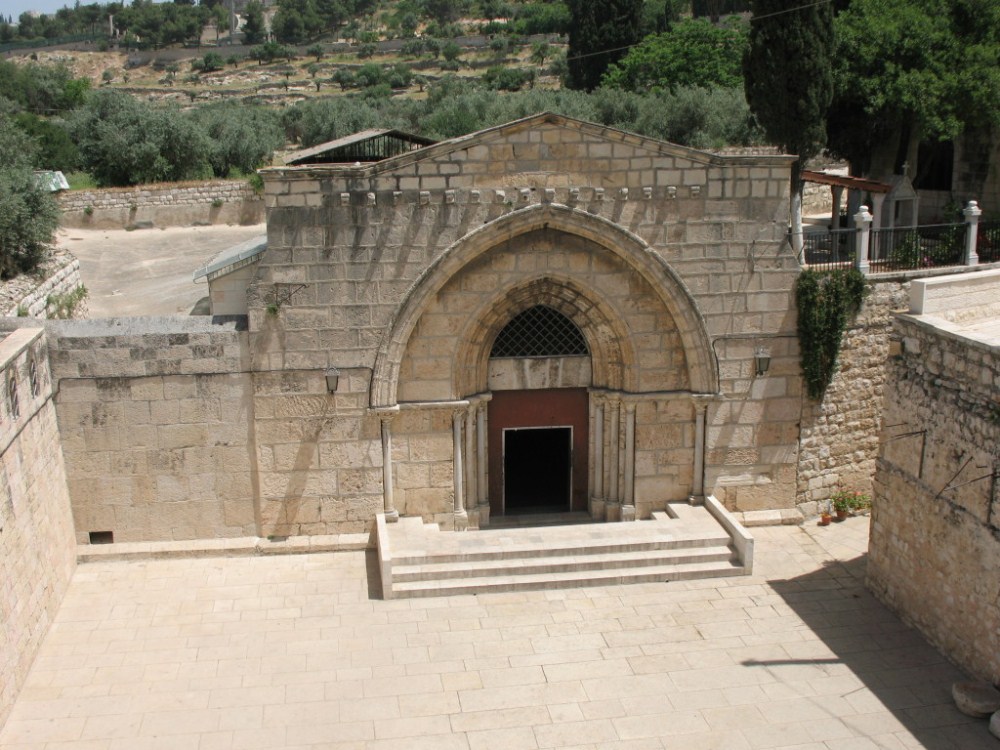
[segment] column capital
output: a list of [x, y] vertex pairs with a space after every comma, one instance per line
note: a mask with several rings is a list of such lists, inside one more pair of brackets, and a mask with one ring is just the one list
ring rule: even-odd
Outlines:
[[972, 221], [977, 220], [983, 213], [981, 209], [980, 209], [976, 200], [970, 200], [967, 205], [963, 210], [963, 214], [967, 221]]
[[378, 407], [372, 407], [369, 411], [380, 419], [384, 423], [389, 423], [399, 414], [400, 408], [398, 404], [397, 405]]
[[854, 215], [854, 220], [857, 225], [867, 224], [870, 225], [874, 218], [870, 212], [868, 206], [862, 204], [857, 214]]

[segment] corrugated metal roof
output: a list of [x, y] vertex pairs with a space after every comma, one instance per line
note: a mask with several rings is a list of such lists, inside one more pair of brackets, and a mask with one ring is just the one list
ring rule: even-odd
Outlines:
[[338, 139], [326, 142], [310, 148], [298, 151], [285, 158], [285, 165], [295, 165], [319, 162], [318, 157], [329, 155], [330, 159], [325, 163], [341, 163], [358, 161], [357, 147], [380, 138], [392, 139], [399, 142], [398, 147], [392, 149], [393, 153], [388, 153], [380, 156], [375, 155], [370, 158], [360, 159], [369, 162], [437, 143], [430, 139], [392, 129], [369, 129]]
[[261, 235], [224, 250], [205, 266], [196, 270], [193, 276], [194, 282], [206, 276], [209, 281], [235, 270], [252, 262], [267, 249], [267, 235]]

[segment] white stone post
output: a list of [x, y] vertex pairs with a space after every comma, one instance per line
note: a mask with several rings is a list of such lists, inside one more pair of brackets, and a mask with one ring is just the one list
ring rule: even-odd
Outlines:
[[617, 521], [621, 519], [621, 498], [619, 494], [619, 442], [620, 420], [620, 402], [617, 397], [612, 397], [608, 403], [610, 409], [608, 454], [609, 470], [609, 489], [605, 504], [606, 512], [606, 519], [610, 521]]
[[489, 526], [490, 510], [487, 479], [487, 398], [477, 404], [476, 415], [477, 449], [477, 477], [479, 508], [479, 527]]
[[466, 500], [467, 512], [475, 516], [476, 525], [478, 525], [478, 485], [476, 472], [477, 462], [477, 453], [475, 443], [476, 434], [475, 425], [475, 414], [477, 410], [476, 402], [472, 402], [465, 412], [465, 483], [467, 496]]
[[378, 413], [381, 425], [381, 434], [383, 465], [384, 514], [387, 522], [396, 522], [399, 518], [399, 514], [394, 505], [394, 493], [393, 484], [391, 422], [398, 412], [398, 405], [391, 410], [383, 410]]
[[705, 435], [707, 404], [701, 401], [695, 401], [695, 435], [693, 477], [692, 495], [689, 499], [689, 503], [693, 505], [703, 504], [705, 492], [704, 487], [705, 443]]
[[857, 240], [857, 268], [865, 275], [869, 275], [870, 271], [870, 265], [869, 256], [871, 229], [873, 218], [869, 212], [867, 206], [862, 205], [859, 211], [854, 217], [855, 225], [857, 229], [856, 242]]
[[963, 212], [967, 225], [965, 259], [965, 265], [978, 265], [979, 259], [977, 252], [978, 230], [978, 225], [982, 212], [976, 200], [970, 200]]
[[603, 520], [605, 516], [604, 477], [604, 416], [605, 404], [603, 398], [599, 396], [594, 396], [594, 456], [593, 477], [591, 501], [591, 516], [596, 520]]
[[635, 436], [636, 404], [632, 402], [625, 402], [625, 428], [624, 483], [623, 502], [621, 516], [621, 521], [634, 521], [636, 517], [636, 512], [634, 496], [635, 450]]
[[464, 503], [464, 482], [462, 434], [463, 410], [457, 409], [452, 412], [453, 424], [454, 497], [455, 531], [468, 529], [468, 516]]

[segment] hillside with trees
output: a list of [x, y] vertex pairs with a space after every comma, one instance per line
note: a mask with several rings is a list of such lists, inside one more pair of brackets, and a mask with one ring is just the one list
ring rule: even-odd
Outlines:
[[[536, 0], [287, 0], [239, 2], [239, 33], [230, 38], [228, 7], [219, 0], [143, 2], [127, 5], [93, 3], [0, 23], [0, 39], [10, 58], [0, 62], [0, 113], [27, 145], [33, 167], [68, 171], [73, 185], [129, 185], [153, 181], [248, 176], [283, 152], [373, 127], [395, 127], [433, 138], [449, 138], [546, 109], [698, 148], [773, 145], [806, 158], [827, 149], [850, 160], [855, 174], [879, 174], [908, 158], [913, 166], [920, 141], [953, 138], [966, 127], [1000, 124], [1000, 9], [986, 0], [854, 0], [803, 5], [792, 0]], [[76, 35], [89, 39], [54, 51], [44, 43]]]

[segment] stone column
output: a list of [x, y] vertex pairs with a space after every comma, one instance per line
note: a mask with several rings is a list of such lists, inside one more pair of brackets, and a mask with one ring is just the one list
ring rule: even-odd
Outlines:
[[965, 265], [978, 265], [979, 259], [977, 252], [978, 226], [979, 220], [982, 214], [982, 210], [978, 206], [977, 200], [970, 200], [963, 212], [967, 226], [966, 240], [965, 261]]
[[[883, 219], [883, 208], [887, 194], [883, 193], [872, 193], [873, 207], [871, 211], [872, 215], [872, 227], [877, 230], [883, 228], [884, 224]], [[890, 213], [888, 219], [889, 228], [894, 228], [894, 215]]]
[[455, 531], [468, 529], [468, 517], [464, 501], [464, 477], [462, 435], [463, 409], [457, 409], [452, 412], [453, 422], [453, 451], [454, 473], [454, 501]]
[[634, 521], [636, 517], [636, 512], [634, 495], [635, 463], [635, 433], [636, 405], [633, 401], [624, 403], [625, 411], [624, 478], [624, 487], [621, 516], [621, 521]]
[[619, 441], [620, 419], [620, 403], [617, 396], [609, 398], [608, 405], [610, 409], [608, 435], [609, 439], [608, 450], [609, 482], [609, 488], [605, 503], [606, 513], [606, 520], [615, 521], [621, 520], [621, 498], [619, 494]]
[[399, 514], [394, 505], [394, 496], [392, 462], [391, 454], [392, 450], [391, 422], [398, 413], [399, 406], [395, 406], [390, 409], [378, 411], [381, 427], [381, 435], [383, 466], [384, 515], [387, 522], [396, 522], [399, 518]]
[[465, 478], [466, 496], [465, 500], [468, 514], [473, 517], [474, 522], [478, 522], [478, 489], [476, 469], [477, 465], [477, 454], [475, 442], [476, 436], [475, 425], [476, 403], [472, 402], [467, 409], [465, 415]]
[[488, 399], [484, 399], [476, 404], [477, 459], [477, 484], [479, 504], [479, 521], [480, 527], [489, 525], [490, 507], [488, 494], [487, 475], [487, 405]]
[[862, 205], [859, 211], [854, 217], [855, 225], [858, 231], [856, 237], [857, 243], [857, 266], [863, 275], [868, 275], [870, 272], [870, 263], [869, 258], [870, 236], [871, 228], [873, 217], [869, 212], [867, 206]]
[[694, 404], [695, 410], [695, 437], [692, 494], [688, 501], [692, 505], [699, 505], [704, 503], [705, 432], [706, 422], [707, 403], [696, 399]]
[[604, 477], [604, 417], [605, 403], [603, 397], [594, 395], [592, 399], [594, 407], [594, 446], [593, 477], [591, 499], [591, 516], [596, 520], [603, 520], [605, 516]]
[[844, 187], [835, 185], [831, 187], [832, 203], [831, 226], [831, 231], [836, 231], [840, 229], [840, 211]]

